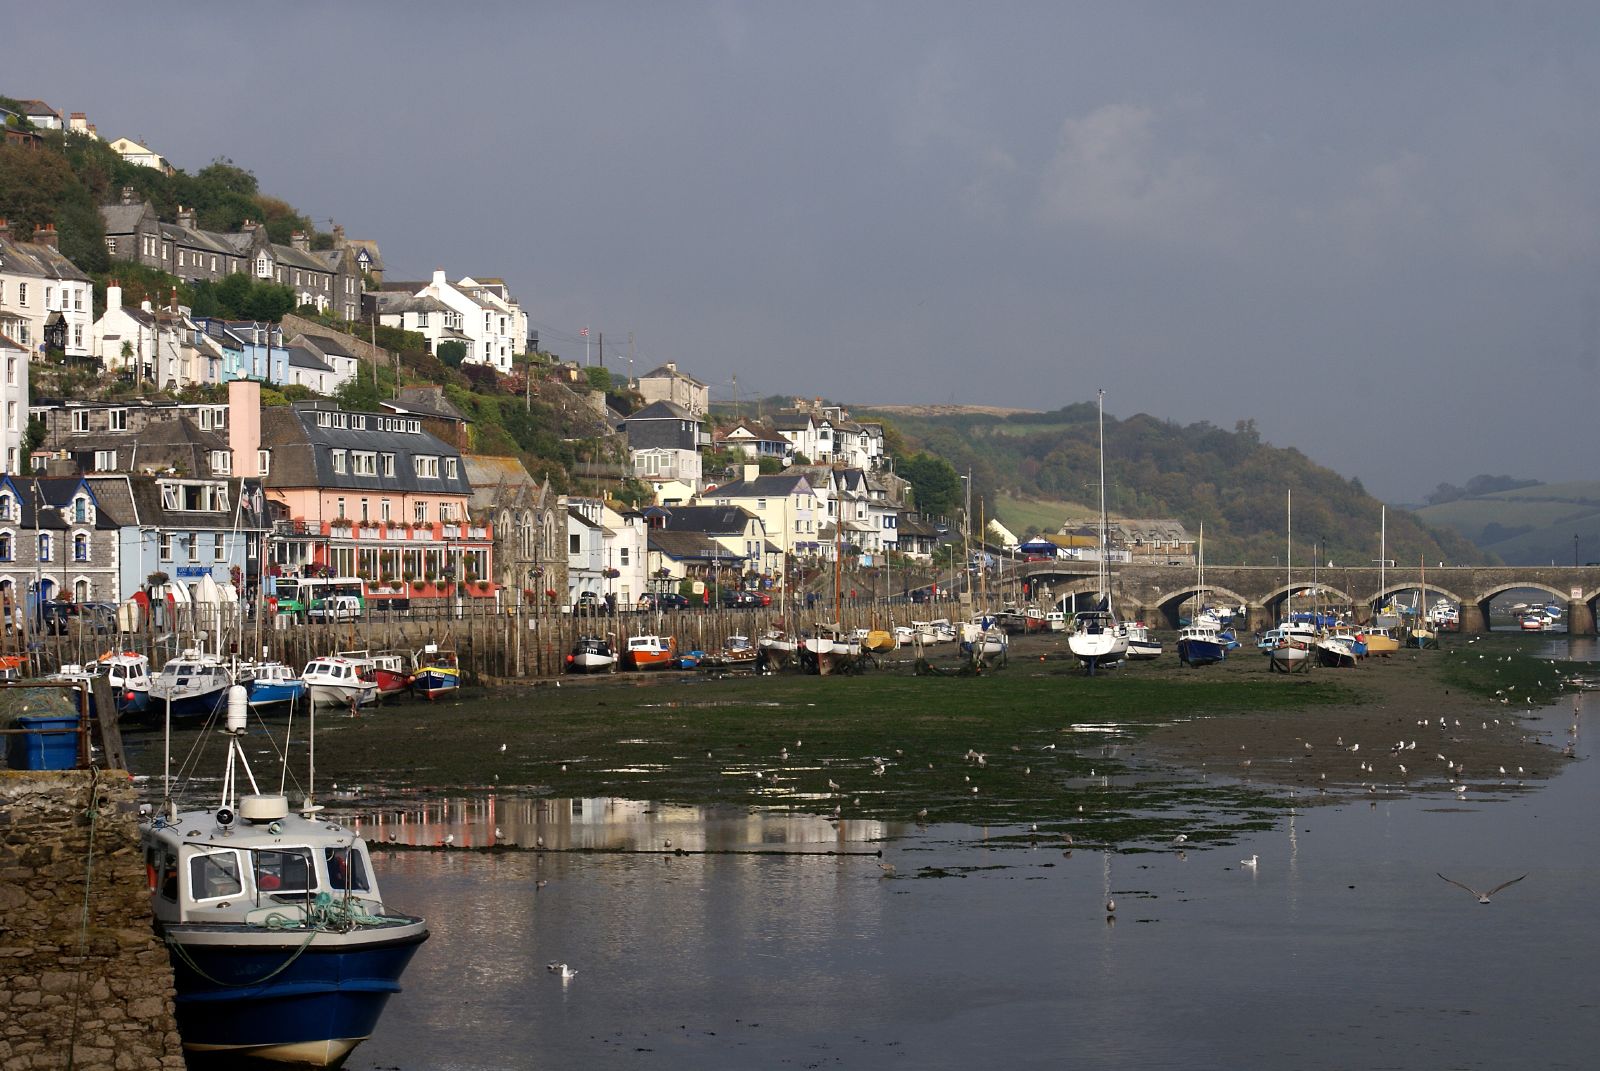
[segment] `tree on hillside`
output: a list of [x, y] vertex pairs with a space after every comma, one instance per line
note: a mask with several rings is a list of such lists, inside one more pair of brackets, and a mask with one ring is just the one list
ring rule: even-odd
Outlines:
[[913, 491], [913, 502], [918, 510], [932, 514], [954, 514], [964, 504], [960, 478], [951, 464], [942, 458], [925, 453], [916, 453], [897, 462], [897, 473], [911, 483]]
[[437, 347], [436, 352], [437, 358], [449, 368], [460, 368], [468, 352], [466, 343], [456, 340], [441, 342]]

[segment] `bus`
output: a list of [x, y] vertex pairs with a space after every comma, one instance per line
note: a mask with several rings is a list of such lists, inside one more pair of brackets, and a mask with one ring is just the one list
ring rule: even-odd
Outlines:
[[[276, 612], [320, 616], [324, 613], [326, 600], [332, 596], [346, 596], [355, 598], [356, 616], [363, 616], [366, 608], [365, 586], [362, 580], [356, 577], [311, 578], [307, 577], [278, 577], [275, 581], [272, 597], [276, 598]], [[339, 603], [347, 606], [352, 605], [342, 598]]]

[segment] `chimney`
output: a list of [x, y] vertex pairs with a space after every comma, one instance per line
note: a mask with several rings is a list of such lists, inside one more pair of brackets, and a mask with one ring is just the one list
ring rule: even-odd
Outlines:
[[291, 238], [291, 245], [295, 249], [302, 252], [309, 252], [309, 248], [310, 244], [308, 235], [303, 232], [297, 231], [292, 233]]
[[120, 203], [124, 206], [130, 206], [139, 203], [139, 199], [133, 186], [123, 186], [121, 190], [121, 198]]
[[343, 249], [346, 244], [345, 231], [342, 225], [336, 224], [332, 228], [333, 244], [335, 249]]
[[445, 270], [441, 268], [434, 270], [432, 277], [432, 286], [437, 289], [447, 285], [447, 279]]
[[754, 482], [760, 476], [760, 469], [759, 464], [746, 464], [742, 466], [743, 472], [743, 480], [748, 483]]
[[108, 282], [106, 294], [106, 306], [108, 311], [122, 308], [122, 289], [118, 280], [112, 280]]
[[45, 226], [36, 230], [33, 236], [33, 243], [46, 246], [52, 249], [58, 249], [58, 234], [54, 224], [46, 224]]
[[261, 435], [261, 412], [260, 383], [250, 379], [236, 379], [228, 383], [229, 410], [228, 415], [228, 431], [229, 445], [232, 455], [232, 474], [241, 477], [260, 477], [259, 458]]
[[677, 371], [677, 366], [675, 362], [668, 361], [665, 366], [669, 372], [676, 373]]
[[178, 226], [194, 231], [196, 221], [195, 212], [192, 206], [187, 208], [180, 205], [176, 211], [176, 222]]

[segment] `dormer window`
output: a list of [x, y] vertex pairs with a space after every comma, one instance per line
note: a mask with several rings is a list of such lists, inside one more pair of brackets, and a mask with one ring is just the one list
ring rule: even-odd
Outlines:
[[89, 501], [86, 495], [78, 495], [73, 499], [72, 509], [74, 523], [83, 524], [92, 523], [93, 517]]
[[17, 501], [10, 493], [0, 494], [0, 521], [13, 522], [19, 521], [17, 514]]

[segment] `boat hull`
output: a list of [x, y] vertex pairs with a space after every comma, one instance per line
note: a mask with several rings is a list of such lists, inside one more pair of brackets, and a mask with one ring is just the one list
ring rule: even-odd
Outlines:
[[360, 1042], [371, 1035], [389, 997], [400, 990], [399, 978], [428, 933], [421, 919], [408, 920], [348, 934], [318, 932], [307, 941], [307, 933], [294, 929], [272, 932], [244, 926], [173, 926], [166, 929], [175, 981], [175, 1009], [180, 1035], [194, 1062], [221, 1066], [240, 1058], [317, 1067], [337, 1067]]
[[341, 684], [309, 684], [308, 694], [311, 701], [318, 706], [356, 707], [370, 705], [376, 701], [377, 689], [373, 685], [357, 688]]
[[1201, 666], [1214, 664], [1225, 660], [1228, 648], [1225, 643], [1219, 640], [1180, 638], [1178, 642], [1178, 653], [1181, 664], [1189, 666]]
[[175, 720], [190, 718], [207, 718], [219, 711], [226, 702], [227, 688], [222, 687], [212, 692], [191, 694], [169, 699], [163, 700], [169, 716]]
[[1285, 644], [1275, 648], [1269, 652], [1270, 669], [1279, 672], [1302, 672], [1308, 670], [1312, 664], [1309, 650], [1305, 647], [1292, 644]]
[[459, 671], [424, 668], [418, 670], [413, 677], [412, 689], [430, 700], [434, 700], [457, 689], [459, 685]]
[[640, 651], [629, 651], [624, 654], [624, 668], [639, 671], [649, 671], [666, 669], [675, 665], [676, 660], [673, 651], [648, 652]]
[[249, 685], [249, 704], [254, 707], [268, 706], [284, 703], [298, 702], [304, 699], [307, 691], [305, 684], [299, 681], [288, 682], [284, 681], [276, 681], [271, 683], [253, 682]]

